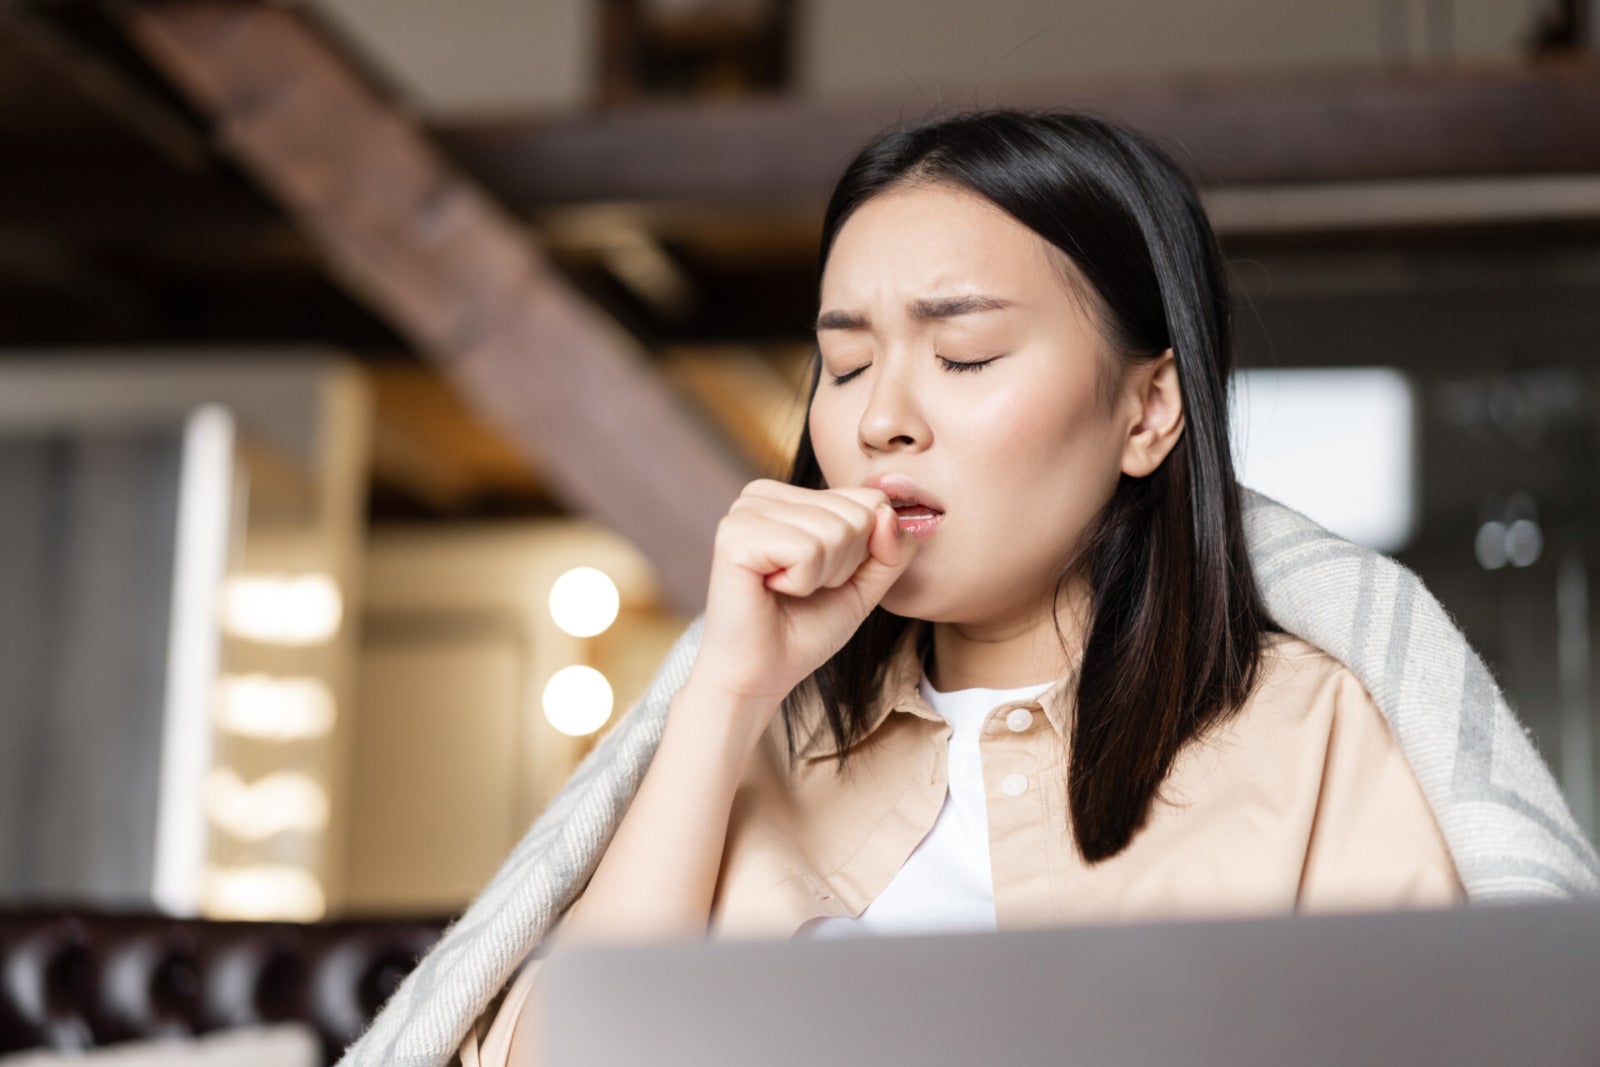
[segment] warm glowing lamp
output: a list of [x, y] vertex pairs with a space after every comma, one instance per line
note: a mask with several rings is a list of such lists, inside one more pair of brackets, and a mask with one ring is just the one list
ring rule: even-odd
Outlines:
[[549, 596], [549, 610], [557, 626], [568, 634], [579, 637], [592, 637], [604, 632], [617, 618], [620, 602], [617, 586], [607, 574], [593, 567], [583, 566], [568, 570], [553, 583]]
[[296, 576], [274, 575], [240, 575], [230, 580], [224, 589], [223, 618], [227, 630], [236, 636], [259, 642], [286, 645], [308, 645], [328, 640], [338, 631], [342, 615], [342, 600], [339, 590], [330, 577], [321, 573]]
[[594, 733], [609, 720], [613, 709], [613, 691], [605, 676], [591, 666], [575, 665], [563, 668], [555, 673], [545, 687], [542, 702], [546, 718], [555, 729], [570, 736], [584, 736]]

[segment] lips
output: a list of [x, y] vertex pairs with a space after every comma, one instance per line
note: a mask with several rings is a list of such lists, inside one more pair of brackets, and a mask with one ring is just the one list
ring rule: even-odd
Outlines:
[[891, 504], [902, 518], [931, 517], [943, 514], [943, 505], [936, 497], [905, 476], [896, 474], [885, 474], [869, 478], [862, 484], [866, 487], [878, 489], [887, 495]]
[[935, 495], [920, 487], [908, 477], [899, 474], [887, 473], [870, 477], [863, 483], [864, 487], [877, 489], [885, 493], [895, 510], [899, 529], [921, 541], [932, 537], [943, 523], [944, 505]]

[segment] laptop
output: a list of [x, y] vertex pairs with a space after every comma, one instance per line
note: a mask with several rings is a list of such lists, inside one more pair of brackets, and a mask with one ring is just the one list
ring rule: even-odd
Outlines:
[[1600, 1064], [1600, 905], [1543, 904], [1417, 911], [799, 941], [714, 941], [574, 947], [548, 958], [543, 975], [542, 1067], [711, 1067], [724, 1064], [769, 1067], [1014, 1064], [1352, 1065]]

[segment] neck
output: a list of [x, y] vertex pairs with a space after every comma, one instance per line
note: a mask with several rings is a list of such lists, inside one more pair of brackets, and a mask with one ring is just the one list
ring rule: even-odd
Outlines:
[[1054, 616], [1060, 620], [1061, 637], [1057, 635], [1051, 611], [1046, 607], [998, 621], [933, 623], [932, 661], [927, 668], [930, 683], [937, 692], [950, 692], [970, 688], [1011, 689], [1052, 682], [1060, 679], [1078, 657], [1086, 636], [1087, 591], [1080, 587], [1068, 590], [1057, 604]]

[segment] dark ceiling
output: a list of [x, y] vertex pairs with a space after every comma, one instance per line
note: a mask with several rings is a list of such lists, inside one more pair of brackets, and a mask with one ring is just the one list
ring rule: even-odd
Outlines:
[[[237, 167], [202, 122], [129, 47], [101, 4], [63, 2], [0, 5], [0, 346], [8, 349], [288, 344], [335, 346], [390, 374], [377, 391], [391, 425], [417, 426], [431, 448], [471, 438], [481, 476], [452, 501], [426, 500], [400, 480], [377, 484], [376, 499], [395, 515], [548, 511], [537, 481], [444, 388], [389, 324], [348, 294], [315, 248]], [[814, 311], [816, 246], [827, 189], [855, 146], [896, 115], [884, 104], [818, 104], [772, 98], [744, 103], [631, 105], [572, 114], [430, 124], [432, 142], [511, 211], [576, 286], [657, 354], [676, 345], [805, 343]], [[1123, 86], [1110, 96], [1113, 113], [1183, 146], [1198, 175], [1239, 188], [1285, 182], [1600, 174], [1600, 65], [1579, 57], [1510, 69], [1437, 71], [1419, 77], [1389, 71], [1335, 72], [1257, 83], [1244, 79]], [[1382, 295], [1333, 305], [1313, 288], [1242, 302], [1241, 359], [1287, 365], [1366, 359], [1409, 324], [1416, 340], [1383, 355], [1434, 375], [1492, 372], [1520, 358], [1489, 329], [1469, 326], [1490, 299], [1535, 321], [1571, 321], [1573, 336], [1590, 337], [1595, 273], [1566, 288], [1524, 267], [1561, 248], [1581, 254], [1600, 247], [1600, 214], [1421, 226], [1407, 224], [1222, 234], [1226, 254], [1246, 267], [1319, 256], [1358, 265], [1371, 255], [1411, 257], [1442, 278], [1453, 261], [1506, 266], [1503, 289], [1437, 290], [1394, 311]]]
[[[0, 8], [0, 346], [306, 342], [336, 345], [373, 362], [411, 360], [398, 335], [330, 278], [320, 255], [230, 161], [203, 124], [127, 44], [104, 4], [58, 0]], [[651, 349], [667, 344], [804, 340], [814, 310], [816, 245], [827, 189], [856, 146], [899, 114], [883, 102], [821, 104], [769, 97], [745, 102], [635, 104], [568, 115], [454, 120], [428, 128], [434, 143], [524, 221], [564, 273]], [[1247, 79], [1125, 84], [1089, 96], [1109, 103], [1106, 110], [1181, 148], [1198, 177], [1239, 187], [1289, 181], [1600, 172], [1600, 78], [1592, 61], [1514, 70], [1447, 71], [1420, 78], [1394, 71], [1322, 72], [1258, 84]], [[1543, 222], [1222, 235], [1230, 256], [1258, 256], [1285, 250], [1441, 247], [1520, 248], [1600, 240], [1599, 216]], [[642, 279], [628, 264], [643, 243], [656, 271]], [[1059, 98], [1046, 86], [1013, 91], [1022, 104]], [[339, 42], [352, 63], [383, 87], [348, 42]]]

